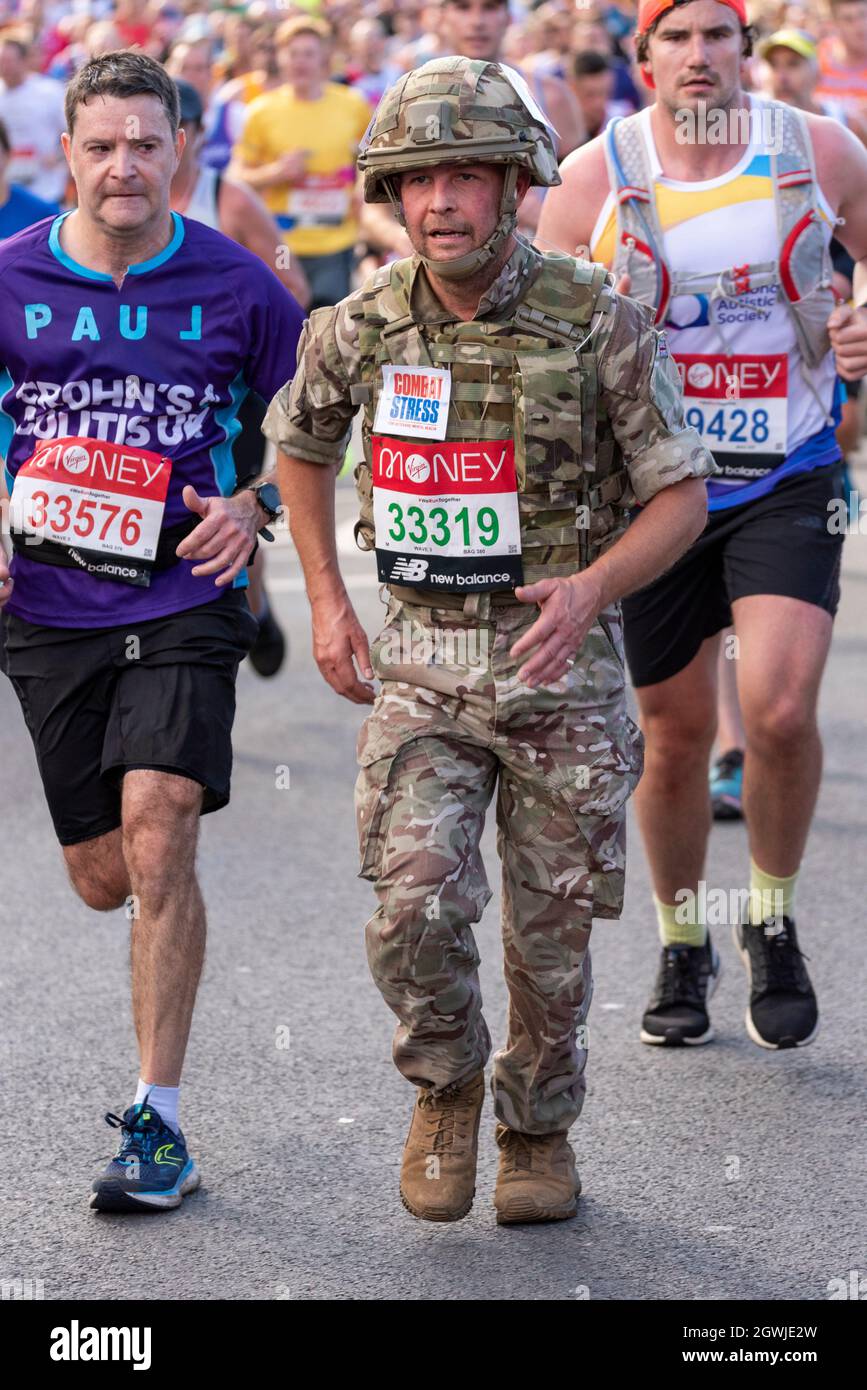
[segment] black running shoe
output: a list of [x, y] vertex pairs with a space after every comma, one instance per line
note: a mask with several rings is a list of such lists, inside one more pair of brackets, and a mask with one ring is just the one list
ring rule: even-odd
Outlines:
[[709, 1042], [714, 1036], [707, 1009], [707, 1002], [715, 990], [720, 974], [720, 960], [708, 934], [705, 945], [700, 947], [678, 946], [663, 946], [659, 970], [653, 994], [643, 1018], [640, 1036], [642, 1042], [652, 1045], [695, 1045]]
[[743, 819], [742, 797], [744, 753], [739, 749], [732, 749], [722, 754], [711, 766], [709, 783], [713, 818], [717, 820]]
[[259, 620], [259, 629], [257, 637], [249, 653], [249, 660], [259, 675], [265, 677], [270, 677], [276, 674], [284, 663], [287, 651], [287, 642], [284, 634], [268, 605], [264, 614]]
[[183, 1135], [166, 1125], [157, 1111], [146, 1102], [128, 1108], [122, 1118], [109, 1112], [105, 1116], [106, 1123], [122, 1131], [121, 1146], [100, 1177], [94, 1181], [90, 1208], [104, 1212], [157, 1211], [179, 1207], [184, 1196], [200, 1186], [200, 1174], [187, 1150]]
[[818, 1010], [816, 997], [803, 962], [805, 958], [798, 947], [794, 919], [785, 916], [781, 918], [768, 917], [760, 927], [741, 923], [734, 926], [735, 943], [748, 974], [750, 993], [745, 1019], [748, 1035], [759, 1046], [770, 1049], [781, 1049], [808, 1045], [816, 1037], [818, 1030]]

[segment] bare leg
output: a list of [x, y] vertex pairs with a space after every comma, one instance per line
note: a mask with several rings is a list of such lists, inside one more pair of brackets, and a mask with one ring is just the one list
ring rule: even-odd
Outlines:
[[678, 890], [689, 889], [695, 893], [702, 874], [711, 819], [707, 769], [715, 732], [717, 696], [716, 680], [719, 634], [706, 640], [689, 665], [670, 679], [636, 689], [645, 740], [645, 770], [635, 794], [636, 809], [657, 897], [665, 903], [675, 904]]
[[718, 670], [718, 727], [717, 744], [721, 754], [734, 749], [743, 750], [745, 746], [745, 736], [737, 691], [738, 642], [731, 639], [736, 636], [730, 627], [721, 636]]
[[121, 830], [117, 829], [96, 838], [63, 848], [63, 853], [70, 880], [76, 892], [88, 906], [99, 911], [113, 910], [123, 905], [132, 892], [127, 867], [123, 855]]
[[179, 1084], [205, 948], [206, 926], [205, 910], [195, 872], [195, 859], [202, 792], [200, 784], [181, 776], [150, 770], [136, 770], [126, 773], [123, 788], [123, 847], [137, 914], [133, 922], [131, 944], [133, 1016], [139, 1043], [142, 1077], [153, 1084], [173, 1087]]
[[784, 596], [759, 595], [739, 599], [732, 605], [739, 642], [738, 685], [746, 735], [743, 800], [752, 857], [762, 870], [776, 877], [787, 877], [799, 870], [821, 780], [822, 752], [816, 717], [818, 694], [832, 634], [832, 617], [817, 606]]

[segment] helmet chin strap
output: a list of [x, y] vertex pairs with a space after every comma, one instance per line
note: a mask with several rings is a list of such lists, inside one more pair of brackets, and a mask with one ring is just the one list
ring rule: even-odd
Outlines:
[[[434, 260], [421, 256], [421, 260], [427, 270], [443, 280], [461, 280], [473, 276], [490, 264], [501, 252], [515, 228], [517, 220], [517, 199], [516, 192], [518, 165], [511, 164], [506, 166], [500, 205], [500, 216], [494, 230], [481, 246], [459, 257], [449, 260]], [[405, 226], [404, 216], [390, 179], [384, 182], [399, 221]]]

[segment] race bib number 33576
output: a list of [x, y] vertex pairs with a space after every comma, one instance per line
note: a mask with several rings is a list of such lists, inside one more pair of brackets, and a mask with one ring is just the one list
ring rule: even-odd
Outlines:
[[13, 529], [27, 536], [27, 554], [38, 561], [42, 542], [48, 541], [66, 551], [73, 564], [94, 575], [146, 586], [156, 553], [172, 466], [170, 460], [148, 451], [82, 437], [43, 442], [17, 472], [10, 501], [10, 518]]
[[373, 439], [373, 504], [379, 581], [461, 593], [512, 588], [523, 581], [513, 440], [433, 443], [375, 435]]

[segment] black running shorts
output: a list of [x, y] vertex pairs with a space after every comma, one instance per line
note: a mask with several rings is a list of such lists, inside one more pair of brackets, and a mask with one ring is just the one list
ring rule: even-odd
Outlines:
[[732, 624], [732, 601], [746, 596], [763, 594], [784, 595], [811, 603], [834, 615], [839, 602], [841, 553], [845, 537], [828, 530], [828, 502], [842, 495], [841, 462], [786, 480], [762, 498], [710, 514], [704, 531], [674, 566], [649, 585], [623, 600], [625, 651], [634, 687], [656, 684], [677, 674], [696, 656], [704, 640]]
[[34, 624], [5, 613], [6, 670], [19, 698], [34, 745], [48, 805], [60, 844], [71, 845], [105, 834], [121, 825], [121, 780], [126, 771], [143, 767], [186, 776], [204, 787], [202, 814], [222, 808], [229, 800], [232, 759], [231, 733], [235, 710], [235, 682], [239, 664], [255, 640], [258, 629], [242, 590], [231, 590], [214, 601], [165, 617], [101, 629], [59, 629]]

